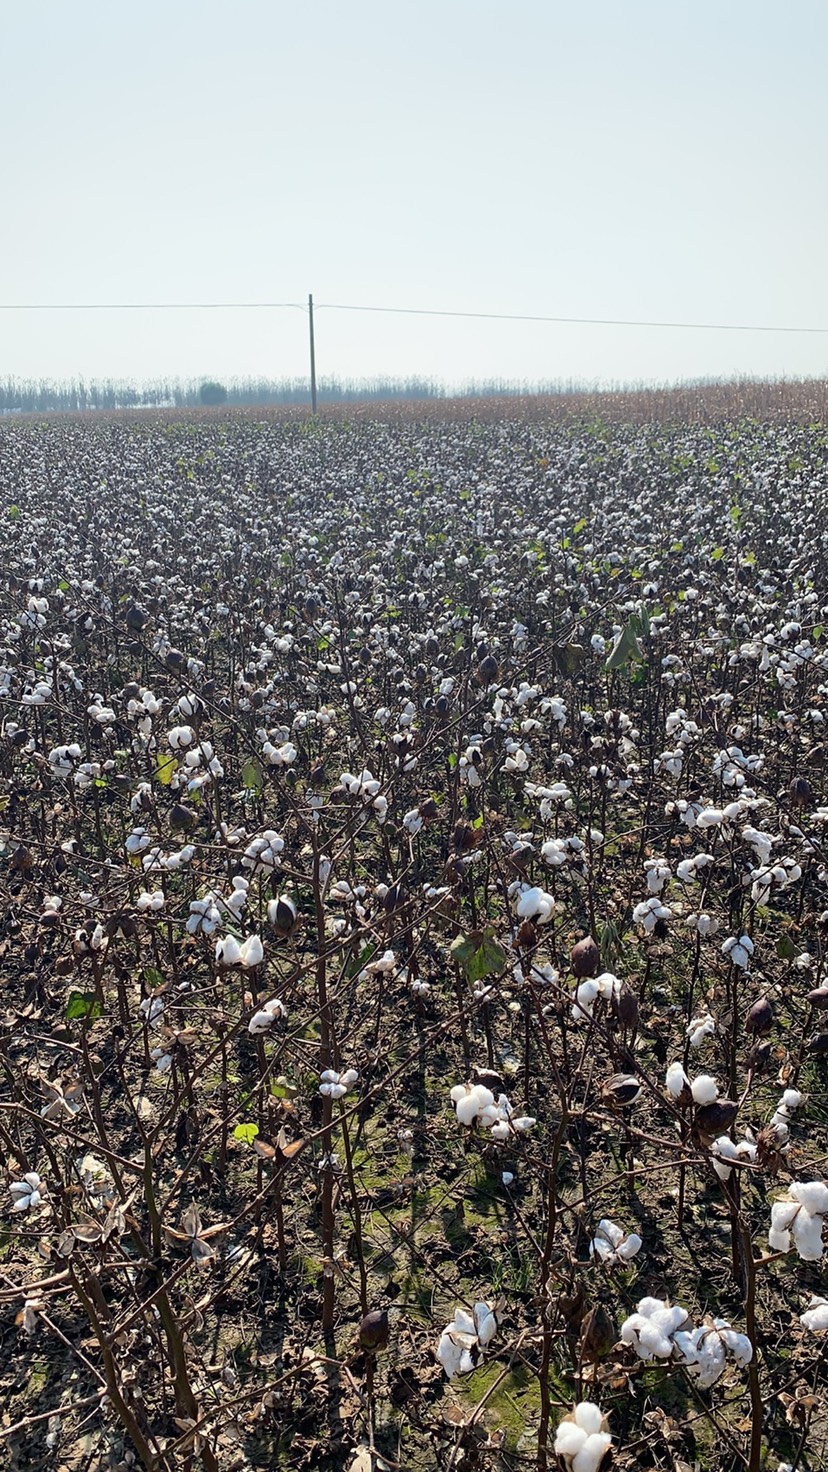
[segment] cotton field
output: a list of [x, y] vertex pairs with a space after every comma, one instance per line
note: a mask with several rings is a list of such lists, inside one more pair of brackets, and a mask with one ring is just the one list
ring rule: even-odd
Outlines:
[[443, 1472], [821, 1468], [828, 1457], [824, 1270], [828, 1211], [828, 768], [828, 438], [820, 423], [721, 417], [710, 424], [526, 412], [518, 403], [498, 411], [375, 409], [317, 418], [256, 414], [21, 419], [0, 427], [0, 845], [4, 998], [0, 1047], [0, 1157], [5, 1175], [0, 1261], [5, 1453], [14, 1467]]

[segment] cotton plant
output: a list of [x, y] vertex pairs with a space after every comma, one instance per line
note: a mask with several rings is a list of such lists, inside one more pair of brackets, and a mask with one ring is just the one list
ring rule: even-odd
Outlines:
[[635, 1312], [626, 1319], [621, 1327], [621, 1340], [630, 1345], [641, 1360], [648, 1362], [656, 1360], [668, 1360], [673, 1356], [675, 1334], [689, 1322], [689, 1314], [680, 1304], [671, 1305], [667, 1300], [646, 1297], [639, 1301]]
[[534, 1117], [519, 1115], [511, 1104], [507, 1096], [501, 1093], [496, 1100], [493, 1091], [481, 1084], [465, 1083], [452, 1088], [450, 1097], [455, 1109], [458, 1122], [466, 1126], [478, 1125], [489, 1131], [492, 1139], [502, 1142], [514, 1135], [526, 1133], [533, 1128], [537, 1121]]
[[37, 1172], [27, 1172], [18, 1180], [11, 1182], [9, 1189], [11, 1200], [11, 1210], [17, 1214], [36, 1209], [46, 1201], [46, 1190], [44, 1182]]
[[786, 1253], [791, 1250], [792, 1241], [799, 1257], [806, 1261], [821, 1261], [823, 1254], [823, 1235], [824, 1219], [828, 1212], [828, 1185], [820, 1181], [804, 1182], [793, 1181], [788, 1187], [786, 1193], [771, 1205], [771, 1225], [768, 1235], [769, 1246], [773, 1251]]
[[729, 1357], [739, 1369], [747, 1366], [753, 1358], [753, 1345], [747, 1336], [734, 1330], [728, 1321], [720, 1318], [715, 1318], [691, 1330], [680, 1329], [673, 1335], [673, 1343], [687, 1372], [700, 1388], [709, 1389], [722, 1377]]
[[800, 1323], [812, 1333], [823, 1333], [828, 1332], [828, 1299], [817, 1295], [812, 1295], [807, 1309], [800, 1316]]
[[599, 1260], [609, 1266], [630, 1262], [642, 1248], [642, 1238], [634, 1232], [627, 1233], [609, 1219], [604, 1218], [599, 1221], [594, 1235], [589, 1244], [590, 1256]]
[[325, 1097], [329, 1097], [333, 1100], [338, 1100], [345, 1096], [354, 1086], [358, 1082], [359, 1074], [357, 1070], [352, 1068], [341, 1072], [330, 1068], [323, 1070], [320, 1074], [319, 1094]]
[[711, 1013], [708, 1012], [691, 1020], [686, 1029], [686, 1035], [691, 1049], [698, 1049], [703, 1046], [706, 1041], [714, 1036], [716, 1031], [716, 1022]]
[[283, 1002], [277, 998], [271, 998], [255, 1011], [248, 1023], [248, 1032], [252, 1035], [262, 1035], [269, 1031], [274, 1022], [285, 1017], [287, 1012]]
[[563, 1418], [557, 1425], [553, 1451], [563, 1463], [567, 1472], [597, 1472], [604, 1466], [612, 1444], [612, 1437], [608, 1429], [608, 1418], [594, 1402], [584, 1401], [575, 1405], [573, 1411]]
[[633, 921], [641, 927], [647, 935], [653, 934], [659, 922], [666, 922], [674, 916], [671, 908], [664, 904], [659, 895], [651, 895], [648, 899], [641, 902], [634, 907], [632, 914]]
[[253, 969], [261, 964], [264, 958], [264, 948], [260, 936], [251, 933], [241, 943], [233, 936], [227, 936], [217, 941], [215, 949], [216, 964], [223, 969], [239, 967], [243, 969]]
[[732, 965], [747, 972], [755, 949], [753, 940], [746, 934], [738, 936], [730, 936], [723, 943], [721, 947], [722, 954], [729, 960]]
[[496, 1308], [484, 1301], [474, 1303], [472, 1314], [459, 1307], [455, 1310], [454, 1318], [443, 1328], [436, 1351], [436, 1355], [449, 1379], [459, 1374], [467, 1374], [473, 1371], [497, 1333], [498, 1325]]
[[580, 982], [575, 992], [571, 1008], [572, 1020], [578, 1023], [592, 1019], [596, 1003], [601, 999], [609, 1003], [618, 1000], [623, 985], [622, 981], [611, 973], [607, 972], [597, 977], [587, 978]]

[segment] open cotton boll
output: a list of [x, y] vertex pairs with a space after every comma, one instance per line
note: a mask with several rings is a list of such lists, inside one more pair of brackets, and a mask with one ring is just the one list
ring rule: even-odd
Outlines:
[[768, 1235], [769, 1246], [775, 1251], [786, 1252], [790, 1250], [791, 1242], [790, 1228], [794, 1218], [799, 1210], [798, 1203], [784, 1198], [773, 1203], [771, 1209], [771, 1225]]
[[748, 1336], [733, 1330], [727, 1321], [719, 1319], [714, 1319], [714, 1324], [726, 1348], [740, 1368], [744, 1368], [753, 1359], [753, 1346]]
[[823, 1255], [822, 1231], [824, 1218], [820, 1215], [813, 1215], [803, 1206], [796, 1215], [791, 1228], [797, 1253], [802, 1260], [811, 1261], [820, 1261]]
[[675, 1335], [675, 1346], [681, 1355], [689, 1374], [695, 1379], [701, 1388], [710, 1388], [721, 1376], [725, 1367], [726, 1358], [725, 1347], [719, 1335], [704, 1325], [688, 1332], [680, 1332]]
[[573, 1412], [561, 1421], [557, 1427], [554, 1448], [555, 1454], [563, 1460], [568, 1472], [598, 1472], [612, 1441], [610, 1433], [602, 1428], [607, 1422], [598, 1406], [591, 1402], [581, 1402], [575, 1407]]
[[696, 1018], [688, 1025], [687, 1034], [690, 1046], [695, 1049], [701, 1047], [707, 1038], [715, 1034], [716, 1027], [715, 1020], [709, 1012], [704, 1017]]
[[251, 969], [261, 964], [264, 956], [263, 944], [259, 936], [254, 934], [247, 937], [240, 949], [240, 961], [242, 966], [247, 969]]
[[680, 1305], [668, 1306], [665, 1301], [645, 1297], [639, 1302], [637, 1312], [629, 1317], [621, 1327], [621, 1339], [632, 1346], [641, 1359], [646, 1361], [657, 1358], [669, 1360], [673, 1349], [673, 1335], [687, 1320], [687, 1313]]
[[712, 1148], [714, 1170], [719, 1178], [723, 1181], [728, 1181], [732, 1173], [732, 1168], [724, 1163], [728, 1160], [737, 1160], [741, 1157], [738, 1148], [728, 1136], [724, 1135], [716, 1139]]
[[497, 1331], [497, 1320], [494, 1310], [484, 1300], [474, 1304], [473, 1318], [474, 1326], [479, 1344], [484, 1347], [490, 1343]]
[[594, 1238], [590, 1241], [589, 1248], [590, 1255], [610, 1264], [619, 1261], [629, 1261], [637, 1254], [642, 1245], [642, 1239], [635, 1233], [625, 1234], [621, 1228], [608, 1219], [601, 1219], [598, 1224]]
[[686, 1087], [689, 1087], [689, 1080], [683, 1066], [678, 1062], [674, 1062], [667, 1068], [665, 1082], [668, 1093], [674, 1098], [678, 1099]]
[[597, 979], [589, 978], [580, 983], [575, 994], [575, 999], [571, 1008], [571, 1014], [574, 1022], [584, 1022], [591, 1016], [594, 1004], [599, 994]]
[[517, 906], [517, 916], [522, 919], [535, 919], [539, 925], [550, 919], [554, 913], [555, 904], [554, 897], [538, 887], [527, 887], [520, 894]]
[[802, 1100], [802, 1094], [797, 1089], [786, 1089], [783, 1094], [780, 1108], [783, 1108], [789, 1112], [794, 1112], [801, 1106]]
[[823, 1332], [828, 1331], [828, 1299], [812, 1294], [808, 1309], [800, 1317], [800, 1322], [811, 1332]]
[[828, 1187], [825, 1183], [818, 1181], [811, 1182], [794, 1182], [788, 1189], [788, 1194], [794, 1201], [798, 1201], [808, 1213], [823, 1215], [828, 1214]]
[[696, 1104], [701, 1105], [712, 1103], [718, 1098], [719, 1092], [718, 1086], [714, 1078], [709, 1075], [703, 1074], [696, 1077], [690, 1086], [693, 1099]]

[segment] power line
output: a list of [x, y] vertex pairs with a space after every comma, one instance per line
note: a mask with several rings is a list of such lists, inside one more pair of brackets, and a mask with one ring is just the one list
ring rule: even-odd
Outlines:
[[[547, 323], [561, 325], [586, 325], [653, 329], [820, 335], [828, 334], [828, 327], [758, 324], [621, 319], [574, 316], [469, 311], [444, 309], [429, 309], [363, 304], [315, 303], [316, 311], [323, 310], [436, 317], [455, 319]], [[93, 312], [116, 311], [266, 310], [291, 309], [307, 312], [306, 303], [265, 301], [220, 302], [0, 303], [0, 312]]]
[[128, 302], [104, 303], [0, 303], [0, 311], [44, 311], [70, 312], [75, 311], [153, 311], [184, 310], [248, 310], [294, 308], [303, 311], [308, 309], [302, 302], [255, 302]]
[[319, 303], [316, 310], [332, 310], [464, 318], [488, 320], [519, 321], [561, 324], [700, 330], [717, 330], [739, 332], [791, 333], [828, 334], [828, 327], [753, 325], [726, 323], [683, 322], [542, 315], [479, 312], [325, 303]]

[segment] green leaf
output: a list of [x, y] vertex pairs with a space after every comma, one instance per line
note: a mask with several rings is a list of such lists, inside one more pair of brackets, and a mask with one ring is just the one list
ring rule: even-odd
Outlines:
[[730, 516], [733, 523], [738, 527], [743, 514], [742, 509], [738, 504], [733, 504], [730, 508]]
[[247, 790], [261, 792], [264, 785], [263, 773], [261, 767], [257, 761], [250, 760], [243, 766], [241, 775], [244, 786]]
[[20, 510], [18, 506], [12, 503], [7, 509], [7, 518], [13, 521], [18, 519], [20, 515]]
[[164, 985], [165, 978], [157, 968], [150, 966], [146, 966], [143, 971], [143, 978], [147, 985], [154, 991]]
[[102, 1010], [100, 1002], [94, 994], [73, 990], [69, 996], [66, 1008], [65, 1015], [67, 1021], [77, 1020], [85, 1018], [93, 1020], [101, 1016]]
[[789, 936], [783, 934], [780, 938], [777, 947], [777, 955], [781, 958], [787, 960], [794, 960], [798, 953], [796, 946]]
[[637, 620], [631, 618], [623, 628], [614, 645], [607, 659], [604, 667], [607, 672], [615, 671], [623, 668], [628, 662], [645, 663], [645, 655], [638, 641], [636, 626]]
[[724, 555], [724, 548], [721, 546], [717, 546], [711, 554], [711, 561], [716, 562], [720, 561]]
[[244, 1122], [239, 1124], [234, 1128], [233, 1133], [234, 1138], [247, 1144], [252, 1144], [253, 1140], [259, 1135], [259, 1127], [254, 1122]]
[[472, 931], [466, 936], [459, 936], [451, 943], [450, 954], [463, 968], [469, 983], [473, 984], [487, 976], [502, 972], [507, 962], [506, 952], [493, 938], [494, 932], [490, 927], [483, 931]]
[[159, 782], [166, 787], [170, 786], [177, 765], [177, 761], [174, 755], [158, 753], [156, 757], [156, 775]]

